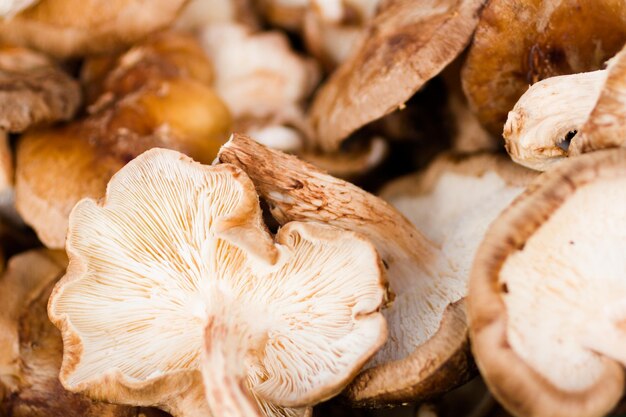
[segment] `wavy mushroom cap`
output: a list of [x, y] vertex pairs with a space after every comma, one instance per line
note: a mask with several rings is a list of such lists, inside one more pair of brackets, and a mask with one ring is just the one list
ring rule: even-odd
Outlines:
[[[362, 237], [326, 226], [293, 223], [281, 229], [274, 242], [263, 225], [254, 184], [233, 165], [203, 166], [174, 151], [155, 149], [142, 154], [119, 171], [108, 185], [106, 198], [101, 206], [92, 200], [82, 200], [71, 213], [67, 249], [71, 260], [67, 274], [56, 287], [49, 304], [49, 315], [64, 335], [64, 357], [60, 380], [67, 389], [116, 402], [139, 405], [156, 405], [179, 416], [223, 415], [223, 402], [231, 396], [253, 395], [258, 400], [251, 405], [270, 415], [304, 415], [308, 410], [290, 410], [283, 407], [308, 407], [337, 393], [386, 339], [386, 325], [378, 310], [385, 296], [380, 261], [373, 246]], [[210, 363], [204, 380], [216, 383], [205, 393], [200, 373], [203, 358]], [[223, 379], [216, 380], [229, 355], [236, 355], [235, 367], [227, 369]], [[205, 343], [212, 348], [212, 355], [203, 355]]]
[[51, 123], [70, 119], [78, 109], [81, 101], [80, 85], [44, 55], [24, 48], [4, 46], [0, 48], [0, 129], [14, 133], [21, 132], [34, 125]]
[[131, 407], [107, 404], [93, 401], [85, 396], [64, 390], [58, 379], [58, 374], [61, 363], [63, 348], [61, 334], [48, 319], [46, 309], [49, 296], [55, 283], [64, 273], [68, 261], [64, 253], [44, 250], [34, 250], [11, 257], [8, 267], [0, 282], [0, 325], [3, 329], [0, 333], [0, 415], [17, 417], [53, 417], [57, 416], [78, 417], [138, 417], [139, 410]]
[[534, 84], [520, 99], [508, 116], [503, 134], [508, 152], [516, 162], [534, 169], [543, 171], [566, 158], [599, 149], [623, 146], [626, 129], [626, 47], [609, 61], [607, 69], [583, 73], [553, 77]]
[[464, 66], [462, 77], [463, 87], [471, 107], [483, 125], [493, 134], [499, 136], [506, 121], [507, 114], [530, 85], [547, 78], [555, 76], [597, 70], [601, 68], [604, 62], [620, 50], [626, 41], [626, 14], [623, 0], [490, 0], [484, 8]]
[[[478, 178], [464, 178], [463, 185], [471, 184], [476, 189], [483, 187], [482, 196], [491, 195], [491, 203], [481, 207], [482, 199], [469, 199], [464, 207], [473, 211], [471, 226], [465, 229], [461, 220], [457, 220], [457, 228], [448, 242], [445, 253], [399, 212], [386, 202], [349, 183], [333, 177], [294, 157], [270, 150], [241, 135], [235, 135], [219, 152], [220, 161], [240, 166], [253, 180], [262, 198], [266, 200], [274, 217], [281, 223], [292, 221], [321, 222], [365, 234], [377, 248], [386, 268], [390, 287], [395, 296], [394, 303], [382, 312], [388, 320], [389, 336], [387, 342], [345, 392], [351, 401], [360, 405], [375, 406], [418, 401], [440, 395], [469, 379], [473, 371], [467, 337], [468, 332], [463, 303], [469, 267], [474, 250], [491, 219], [520, 191], [525, 180], [509, 174], [527, 170], [501, 161], [495, 162], [486, 157], [450, 168], [453, 173], [468, 171], [478, 177], [491, 169], [495, 172]], [[450, 205], [458, 204], [458, 185], [453, 183], [454, 198], [443, 188], [450, 185], [445, 176], [436, 187], [440, 195], [446, 195]], [[422, 200], [440, 210], [443, 205], [450, 215], [462, 217], [462, 209], [457, 212], [439, 199], [437, 191], [433, 191], [433, 197]], [[446, 165], [441, 163], [422, 181], [427, 193]], [[460, 254], [462, 259], [454, 263], [449, 259]], [[443, 222], [443, 216], [434, 220]]]
[[87, 2], [80, 0], [40, 0], [39, 2], [11, 17], [0, 22], [0, 42], [29, 47], [62, 58], [93, 54], [109, 53], [119, 50], [172, 23], [187, 0], [91, 0]]
[[381, 5], [357, 51], [337, 69], [315, 95], [309, 116], [314, 135], [314, 145], [328, 151], [337, 150], [344, 139], [362, 126], [402, 107], [406, 101], [429, 80], [435, 76], [457, 56], [467, 45], [478, 21], [478, 16], [483, 0], [431, 0], [427, 1], [401, 0], [391, 0]]
[[609, 150], [586, 155], [568, 161], [543, 174], [493, 223], [480, 247], [471, 273], [468, 308], [473, 350], [482, 375], [495, 396], [515, 415], [569, 417], [602, 416], [612, 409], [623, 394], [626, 335], [623, 328], [626, 294], [624, 251], [626, 247], [626, 218], [623, 213], [626, 202], [626, 150]]

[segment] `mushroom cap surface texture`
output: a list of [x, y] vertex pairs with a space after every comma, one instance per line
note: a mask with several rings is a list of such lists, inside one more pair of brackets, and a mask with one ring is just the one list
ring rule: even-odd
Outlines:
[[626, 41], [626, 3], [622, 0], [491, 0], [484, 6], [462, 73], [463, 87], [471, 108], [477, 115], [482, 124], [494, 135], [501, 135], [508, 113], [529, 86], [545, 78], [600, 69], [604, 62], [620, 50]]
[[[238, 345], [238, 367], [232, 377], [244, 376], [243, 386], [257, 397], [263, 410], [275, 410], [268, 415], [303, 415], [308, 411], [286, 410], [281, 407], [307, 407], [337, 394], [385, 341], [387, 325], [378, 311], [386, 296], [380, 260], [372, 244], [360, 235], [323, 225], [292, 223], [281, 228], [274, 241], [265, 228], [253, 184], [242, 171], [231, 165], [203, 166], [177, 152], [154, 148], [130, 162], [111, 179], [103, 204], [83, 199], [71, 212], [67, 246], [70, 262], [66, 276], [56, 286], [49, 303], [49, 317], [63, 332], [64, 356], [60, 379], [65, 388], [110, 401], [136, 405], [155, 405], [177, 416], [205, 416], [211, 410], [220, 416], [223, 410], [218, 402], [206, 401], [201, 372], [206, 333], [216, 324], [224, 338], [206, 341], [218, 346], [213, 365], [219, 367]], [[230, 389], [238, 385], [224, 380], [220, 389]]]
[[360, 43], [357, 51], [340, 66], [322, 86], [315, 95], [309, 115], [309, 119], [313, 132], [313, 145], [328, 151], [337, 150], [344, 139], [359, 128], [401, 107], [414, 93], [452, 61], [467, 45], [478, 21], [478, 14], [484, 0], [388, 0], [382, 4], [369, 26], [364, 41]]
[[[241, 135], [235, 135], [219, 152], [219, 160], [240, 166], [253, 180], [261, 197], [266, 200], [275, 219], [280, 223], [296, 220], [325, 223], [364, 234], [374, 243], [386, 267], [390, 287], [395, 296], [393, 304], [383, 311], [388, 321], [390, 337], [383, 347], [350, 386], [345, 393], [353, 403], [370, 406], [416, 401], [437, 396], [466, 381], [474, 373], [467, 338], [467, 327], [462, 299], [466, 293], [466, 285], [471, 257], [464, 254], [465, 268], [454, 266], [436, 243], [425, 236], [404, 216], [385, 201], [349, 183], [333, 177], [294, 157], [270, 150]], [[502, 207], [515, 196], [502, 185], [503, 179], [486, 178], [495, 192], [500, 188], [505, 189]], [[467, 241], [478, 243], [482, 235], [476, 231], [477, 237], [468, 238], [459, 232], [460, 247]], [[473, 229], [485, 230], [489, 222], [484, 219], [477, 216]], [[486, 169], [485, 157], [472, 168], [478, 173]], [[521, 171], [533, 176], [531, 171], [500, 162], [514, 172]], [[455, 239], [451, 239], [448, 245], [454, 249]], [[439, 174], [445, 164], [440, 164]]]
[[62, 58], [114, 52], [140, 40], [151, 33], [164, 28], [172, 22], [188, 0], [40, 0], [39, 2], [8, 19], [0, 21], [0, 39], [2, 43], [29, 47]]
[[518, 199], [494, 221], [479, 249], [471, 274], [468, 301], [468, 310], [473, 352], [485, 381], [498, 400], [517, 416], [589, 417], [606, 415], [623, 395], [626, 336], [623, 328], [626, 294], [626, 266], [623, 254], [626, 247], [626, 150], [616, 149], [595, 152], [571, 159], [539, 176]]

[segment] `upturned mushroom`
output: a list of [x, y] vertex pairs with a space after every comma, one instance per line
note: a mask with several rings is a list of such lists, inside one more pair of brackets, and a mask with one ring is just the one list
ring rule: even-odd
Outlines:
[[32, 48], [54, 56], [63, 58], [77, 56], [115, 52], [136, 42], [148, 35], [166, 27], [173, 22], [187, 0], [153, 0], [148, 2], [141, 0], [92, 0], [88, 2], [80, 0], [40, 0], [25, 9], [0, 21], [0, 41], [4, 44], [18, 45]]
[[483, 125], [494, 135], [500, 135], [509, 112], [529, 85], [550, 77], [596, 70], [601, 68], [605, 61], [616, 54], [626, 42], [626, 17], [623, 0], [490, 0], [486, 5], [481, 15], [463, 70], [463, 87], [471, 107]]
[[623, 213], [626, 202], [626, 150], [614, 149], [590, 153], [567, 161], [540, 175], [522, 195], [494, 221], [480, 247], [471, 273], [468, 307], [473, 352], [484, 379], [496, 398], [516, 416], [595, 417], [606, 415], [623, 395], [626, 336], [624, 329], [626, 291], [624, 253], [626, 249], [626, 218]]
[[344, 139], [364, 125], [402, 107], [406, 101], [429, 80], [435, 76], [459, 54], [469, 42], [478, 20], [478, 15], [484, 0], [428, 0], [391, 0], [382, 4], [368, 28], [367, 34], [357, 49], [331, 76], [316, 93], [309, 115], [309, 120], [313, 130], [313, 145], [327, 151], [337, 150]]
[[137, 155], [150, 148], [159, 146], [180, 150], [202, 162], [209, 163], [214, 159], [220, 145], [227, 139], [231, 118], [226, 106], [210, 86], [212, 78], [211, 66], [198, 44], [192, 38], [180, 35], [164, 34], [135, 47], [111, 62], [100, 60], [87, 66], [83, 79], [89, 79], [88, 102], [92, 103], [87, 116], [66, 125], [26, 132], [18, 141], [16, 160], [16, 199], [17, 209], [27, 223], [33, 227], [44, 244], [51, 248], [62, 248], [65, 243], [68, 216], [71, 209], [82, 197], [101, 197], [112, 174]]
[[299, 55], [290, 48], [288, 37], [278, 31], [264, 32], [253, 32], [243, 24], [211, 24], [200, 32], [200, 39], [204, 49], [214, 65], [215, 73], [215, 89], [229, 107], [233, 116], [236, 131], [255, 135], [269, 146], [292, 152], [300, 150], [304, 143], [304, 137], [308, 134], [304, 116], [304, 103], [309, 97], [320, 78], [319, 69], [313, 60]]
[[0, 48], [0, 129], [11, 133], [22, 132], [31, 126], [68, 120], [74, 115], [81, 101], [80, 85], [44, 55], [24, 48], [4, 46]]
[[64, 390], [58, 379], [63, 349], [61, 335], [48, 319], [46, 309], [48, 298], [54, 284], [64, 273], [67, 263], [65, 253], [45, 250], [34, 250], [17, 255], [10, 259], [8, 267], [0, 281], [0, 414], [4, 416], [21, 417], [53, 417], [57, 416], [78, 417], [139, 417], [139, 410], [131, 407], [114, 405], [93, 401], [87, 397]]
[[111, 179], [102, 205], [86, 198], [71, 211], [67, 248], [71, 264], [50, 298], [49, 316], [64, 334], [64, 359], [59, 378], [66, 389], [119, 403], [157, 406], [177, 416], [239, 416], [250, 415], [285, 416], [308, 415], [308, 407], [338, 393], [386, 340], [385, 318], [378, 311], [386, 297], [381, 261], [371, 243], [359, 235], [328, 226], [292, 222], [281, 228], [274, 241], [264, 227], [258, 198], [251, 180], [234, 165], [203, 166], [174, 151], [155, 148], [134, 159]]
[[520, 99], [508, 116], [503, 133], [506, 143], [506, 147], [512, 159], [521, 164], [537, 170], [544, 170], [568, 157], [599, 149], [624, 146], [626, 131], [626, 47], [610, 60], [607, 69], [583, 73], [553, 77], [534, 84]]
[[[481, 157], [459, 165], [449, 162], [441, 162], [419, 182], [423, 188], [423, 193], [433, 193], [413, 200], [414, 205], [429, 206], [434, 211], [445, 209], [449, 215], [458, 218], [448, 230], [448, 241], [432, 230], [427, 231], [433, 236], [432, 241], [421, 233], [410, 221], [386, 202], [349, 183], [330, 176], [294, 157], [270, 150], [245, 137], [235, 135], [219, 152], [220, 161], [239, 166], [250, 176], [278, 222], [298, 221], [321, 222], [364, 234], [374, 243], [385, 264], [390, 287], [395, 295], [394, 303], [383, 312], [388, 320], [390, 336], [386, 344], [347, 389], [346, 394], [353, 403], [370, 406], [417, 401], [436, 396], [467, 380], [473, 371], [469, 350], [463, 301], [472, 255], [490, 221], [515, 195], [523, 190], [524, 177], [533, 173], [502, 161]], [[469, 198], [463, 207], [460, 203], [459, 188], [468, 185], [481, 190], [482, 199]], [[472, 220], [467, 223], [461, 222], [462, 206]], [[430, 218], [441, 225], [445, 216]], [[451, 174], [444, 167], [454, 165]], [[419, 219], [420, 225], [430, 220]], [[472, 173], [464, 178], [464, 170]], [[517, 183], [509, 183], [514, 176]]]

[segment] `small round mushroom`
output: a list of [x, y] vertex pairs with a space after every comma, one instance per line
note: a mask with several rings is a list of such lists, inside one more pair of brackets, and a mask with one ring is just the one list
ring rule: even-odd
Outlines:
[[81, 101], [80, 87], [76, 82], [44, 55], [21, 47], [0, 47], [0, 129], [13, 133], [22, 132], [32, 125], [68, 120], [74, 115]]
[[[210, 163], [215, 157], [220, 145], [227, 139], [231, 118], [227, 107], [207, 84], [211, 78], [210, 63], [204, 58], [198, 44], [186, 37], [161, 35], [157, 40], [148, 40], [144, 46], [137, 46], [118, 58], [107, 76], [102, 76], [100, 67], [89, 66], [89, 74], [82, 78], [92, 80], [93, 91], [102, 91], [90, 108], [87, 117], [64, 126], [27, 132], [17, 141], [16, 198], [17, 209], [27, 223], [33, 227], [44, 244], [51, 248], [64, 248], [68, 216], [71, 209], [82, 197], [101, 197], [112, 174], [130, 160], [146, 150], [157, 146], [177, 149], [205, 163]], [[105, 69], [110, 65], [99, 61]]]
[[[416, 219], [416, 224], [433, 223], [426, 236], [406, 218], [386, 202], [349, 183], [330, 176], [294, 157], [270, 150], [241, 135], [235, 135], [219, 152], [220, 161], [237, 165], [250, 176], [278, 222], [298, 221], [321, 222], [364, 234], [374, 243], [386, 267], [390, 287], [395, 296], [393, 304], [383, 312], [388, 320], [390, 337], [387, 342], [345, 392], [352, 402], [359, 405], [376, 406], [423, 400], [443, 393], [468, 380], [473, 370], [470, 357], [463, 300], [471, 262], [477, 246], [490, 221], [522, 190], [523, 186], [534, 173], [501, 159], [482, 156], [457, 164], [449, 160], [442, 160], [421, 178], [405, 180], [394, 188], [410, 201], [407, 206]], [[437, 227], [451, 218], [445, 238], [437, 234]], [[418, 183], [423, 195], [414, 197], [407, 189]], [[475, 194], [461, 200], [470, 188]]]
[[429, 80], [435, 76], [465, 48], [478, 21], [478, 13], [484, 0], [428, 0], [392, 0], [382, 4], [370, 25], [366, 36], [357, 51], [337, 69], [315, 95], [309, 116], [314, 135], [312, 144], [326, 151], [337, 150], [342, 141], [359, 128], [403, 106], [406, 101]]
[[537, 170], [544, 170], [568, 157], [599, 149], [623, 146], [626, 132], [626, 47], [610, 61], [607, 69], [584, 73], [552, 77], [534, 84], [520, 99], [508, 116], [503, 135], [506, 141], [506, 147], [513, 160], [521, 164]]
[[490, 0], [485, 6], [464, 66], [462, 78], [463, 87], [471, 107], [483, 125], [494, 135], [500, 135], [509, 112], [529, 85], [550, 77], [600, 69], [605, 61], [617, 53], [626, 41], [626, 17], [623, 0]]
[[519, 198], [493, 223], [480, 247], [471, 272], [468, 306], [473, 353], [486, 383], [499, 401], [517, 416], [594, 417], [605, 416], [623, 395], [626, 336], [624, 329], [626, 291], [624, 253], [626, 249], [626, 218], [623, 213], [626, 202], [626, 150], [617, 149], [591, 153], [565, 162], [539, 176]]
[[29, 47], [62, 58], [92, 54], [113, 52], [140, 40], [150, 34], [166, 27], [173, 21], [187, 0], [152, 0], [148, 2], [141, 0], [92, 0], [88, 2], [81, 0], [42, 0], [8, 19], [0, 21], [0, 39], [2, 43]]
[[46, 309], [48, 298], [54, 284], [63, 274], [68, 263], [64, 253], [44, 250], [34, 250], [17, 255], [10, 259], [8, 268], [0, 280], [0, 414], [4, 416], [21, 417], [48, 417], [55, 416], [78, 417], [138, 417], [138, 410], [130, 407], [108, 404], [94, 401], [82, 395], [65, 391], [58, 380], [58, 376], [63, 350], [61, 335], [48, 319]]
[[[56, 287], [49, 301], [49, 316], [64, 336], [64, 359], [59, 378], [66, 389], [115, 402], [136, 405], [155, 405], [177, 416], [244, 416], [247, 409], [268, 416], [307, 415], [307, 407], [337, 394], [386, 340], [386, 321], [378, 311], [386, 296], [380, 259], [371, 243], [361, 236], [324, 225], [292, 223], [281, 228], [274, 241], [265, 228], [253, 183], [237, 168], [231, 165], [203, 166], [174, 151], [154, 148], [131, 161], [110, 180], [103, 204], [87, 199], [78, 203], [71, 213], [67, 249], [71, 261], [66, 275]], [[236, 401], [253, 396], [257, 401]]]
[[[248, 27], [238, 24], [213, 24], [202, 30], [200, 34], [202, 45], [213, 63], [215, 70], [215, 87], [230, 109], [235, 120], [236, 131], [255, 134], [267, 139], [265, 143], [271, 146], [294, 152], [303, 146], [307, 129], [305, 125], [303, 106], [320, 79], [319, 70], [313, 61], [296, 54], [291, 48], [287, 37], [281, 32], [252, 32]], [[274, 144], [270, 140], [278, 129], [284, 132]]]

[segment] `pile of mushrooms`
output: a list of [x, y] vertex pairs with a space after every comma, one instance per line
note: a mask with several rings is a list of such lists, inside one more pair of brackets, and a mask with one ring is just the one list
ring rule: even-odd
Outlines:
[[626, 43], [626, 0], [90, 0], [10, 0], [0, 3], [0, 417], [314, 417], [615, 417], [626, 408]]

